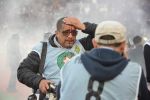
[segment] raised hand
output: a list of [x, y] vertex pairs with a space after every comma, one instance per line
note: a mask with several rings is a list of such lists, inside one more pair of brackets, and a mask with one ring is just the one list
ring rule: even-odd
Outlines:
[[69, 25], [73, 25], [76, 29], [83, 30], [85, 29], [85, 25], [82, 23], [81, 22], [78, 18], [72, 17], [65, 17], [67, 18], [63, 18], [65, 19], [63, 20], [65, 24]]

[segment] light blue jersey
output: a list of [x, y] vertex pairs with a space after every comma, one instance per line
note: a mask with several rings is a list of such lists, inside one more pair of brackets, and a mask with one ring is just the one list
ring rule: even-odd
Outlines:
[[[52, 47], [49, 43], [48, 41], [47, 46], [47, 53], [45, 62], [43, 75], [47, 80], [51, 80], [52, 81], [57, 85], [60, 79], [60, 70], [64, 64], [66, 61], [67, 63], [67, 59], [69, 59], [73, 57], [73, 56], [84, 52], [85, 51], [83, 47], [79, 41], [76, 41], [76, 42], [71, 49], [61, 48]], [[40, 55], [38, 56], [41, 56], [42, 44], [42, 43], [37, 44], [39, 45], [35, 45], [37, 46], [33, 48], [33, 52], [34, 51]]]
[[[76, 55], [78, 56], [72, 58], [72, 60], [65, 64], [61, 71], [61, 79], [60, 100], [137, 100], [139, 88], [139, 85], [141, 77], [141, 71], [142, 73], [141, 67], [139, 64], [131, 62], [125, 63], [127, 62], [123, 57], [116, 53], [112, 52], [112, 50], [108, 50], [104, 49], [99, 51], [100, 50], [96, 49], [92, 51], [91, 50], [88, 54], [82, 55]], [[90, 60], [94, 60], [96, 62], [91, 62]], [[120, 67], [124, 65], [125, 65], [122, 69]], [[85, 65], [83, 60], [85, 60], [86, 66]], [[85, 56], [86, 58], [82, 57]], [[117, 72], [116, 74], [114, 73]]]

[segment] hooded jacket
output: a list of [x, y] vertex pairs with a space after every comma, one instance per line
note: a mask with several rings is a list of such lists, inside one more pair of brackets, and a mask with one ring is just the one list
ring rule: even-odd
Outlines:
[[81, 59], [86, 70], [90, 73], [92, 77], [99, 81], [107, 81], [112, 79], [121, 73], [128, 63], [128, 60], [127, 60], [118, 53], [116, 52], [112, 52], [112, 50], [103, 49], [99, 50], [100, 49], [96, 49], [90, 52], [91, 53], [86, 53], [81, 56]]
[[139, 100], [149, 100], [150, 98], [149, 99], [150, 94], [147, 88], [145, 79], [142, 73], [142, 70], [140, 65], [136, 63], [134, 63], [126, 59], [118, 53], [110, 49], [102, 48], [97, 48], [99, 49], [94, 49], [81, 55], [75, 57], [69, 62], [64, 66], [61, 72], [61, 79], [60, 100], [91, 100], [90, 98], [97, 98], [92, 100], [136, 100], [139, 95]]

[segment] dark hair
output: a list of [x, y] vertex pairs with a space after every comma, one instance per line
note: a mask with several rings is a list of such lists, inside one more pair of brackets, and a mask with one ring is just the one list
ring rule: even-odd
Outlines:
[[142, 43], [142, 37], [140, 36], [136, 36], [133, 38], [133, 42], [135, 45], [140, 43], [141, 41]]
[[63, 19], [67, 17], [63, 17], [58, 20], [56, 26], [57, 24], [57, 31], [60, 31], [62, 28], [63, 23], [64, 25]]

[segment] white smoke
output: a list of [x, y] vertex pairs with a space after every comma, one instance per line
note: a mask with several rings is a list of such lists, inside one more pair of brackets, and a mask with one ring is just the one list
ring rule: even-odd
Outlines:
[[[5, 68], [10, 69], [7, 65], [6, 48], [6, 43], [11, 36], [11, 35], [16, 33], [20, 35], [20, 49], [23, 59], [31, 49], [35, 43], [39, 42], [43, 37], [44, 33], [48, 32], [54, 33], [56, 25], [56, 21], [60, 18], [64, 16], [74, 16], [78, 18], [83, 22], [87, 21], [90, 22], [97, 23], [97, 24], [104, 20], [116, 20], [120, 21], [127, 26], [128, 31], [127, 35], [132, 38], [133, 36], [138, 35], [143, 35], [149, 37], [149, 27], [147, 23], [147, 20], [149, 20], [148, 16], [149, 16], [145, 10], [145, 9], [149, 3], [148, 3], [144, 1], [149, 1], [147, 0], [0, 0], [0, 38], [1, 36], [0, 43], [1, 47], [0, 48], [0, 59], [2, 63], [1, 64], [1, 71], [5, 70]], [[79, 35], [79, 38], [82, 37], [82, 35]]]

